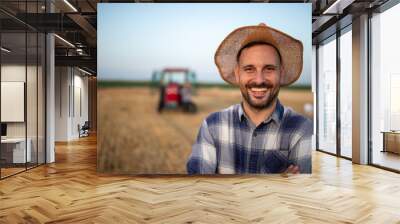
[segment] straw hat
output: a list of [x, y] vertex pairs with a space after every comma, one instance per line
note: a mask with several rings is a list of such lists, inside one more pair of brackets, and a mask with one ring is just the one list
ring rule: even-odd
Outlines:
[[240, 49], [244, 46], [252, 42], [266, 42], [276, 47], [281, 55], [281, 63], [284, 68], [284, 73], [282, 74], [280, 86], [285, 86], [289, 85], [296, 81], [301, 75], [303, 64], [303, 47], [302, 42], [278, 30], [267, 26], [263, 22], [257, 26], [246, 26], [238, 28], [232, 32], [222, 41], [215, 54], [215, 62], [222, 78], [230, 84], [237, 85], [234, 73], [234, 69], [237, 63], [236, 57]]

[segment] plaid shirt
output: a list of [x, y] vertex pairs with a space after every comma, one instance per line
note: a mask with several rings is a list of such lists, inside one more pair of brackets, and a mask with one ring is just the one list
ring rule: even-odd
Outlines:
[[290, 164], [298, 165], [301, 173], [311, 173], [311, 137], [313, 129], [311, 120], [295, 112], [292, 109], [282, 106], [278, 99], [276, 108], [270, 117], [256, 127], [246, 115], [244, 112], [241, 104], [237, 104], [218, 112], [210, 114], [203, 122], [200, 129], [195, 143], [192, 148], [192, 152], [187, 163], [187, 170], [189, 174], [216, 174], [271, 173], [279, 173], [285, 171]]

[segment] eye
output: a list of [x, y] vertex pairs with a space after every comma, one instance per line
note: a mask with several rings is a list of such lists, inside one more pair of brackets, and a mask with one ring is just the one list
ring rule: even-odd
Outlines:
[[270, 65], [272, 66], [267, 66], [263, 69], [268, 72], [272, 72], [277, 70], [277, 66], [276, 66]]
[[255, 70], [255, 68], [251, 67], [245, 67], [244, 70], [245, 72], [250, 73], [254, 72]]

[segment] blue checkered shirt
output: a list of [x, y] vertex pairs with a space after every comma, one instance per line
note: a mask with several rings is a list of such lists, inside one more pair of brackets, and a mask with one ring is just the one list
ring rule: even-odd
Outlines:
[[203, 122], [198, 134], [197, 139], [192, 148], [192, 152], [187, 163], [187, 170], [189, 174], [234, 174], [257, 173], [280, 173], [285, 171], [289, 165], [298, 165], [301, 173], [311, 173], [311, 138], [313, 127], [311, 120], [297, 113], [290, 108], [284, 107], [278, 100], [276, 107], [272, 115], [256, 127], [247, 116], [244, 112], [241, 104], [237, 104], [218, 112], [210, 114]]

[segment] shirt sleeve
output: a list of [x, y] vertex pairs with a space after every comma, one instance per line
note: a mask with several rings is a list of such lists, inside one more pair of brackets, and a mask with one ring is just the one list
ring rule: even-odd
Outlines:
[[192, 152], [190, 156], [186, 165], [187, 170], [188, 174], [216, 174], [217, 163], [216, 148], [208, 126], [206, 120], [204, 120], [200, 128], [197, 138], [196, 142], [192, 145]]
[[312, 158], [311, 139], [311, 135], [303, 135], [297, 142], [290, 150], [289, 159], [289, 163], [295, 165], [299, 166], [299, 172], [302, 173], [307, 174], [311, 174], [312, 170]]

